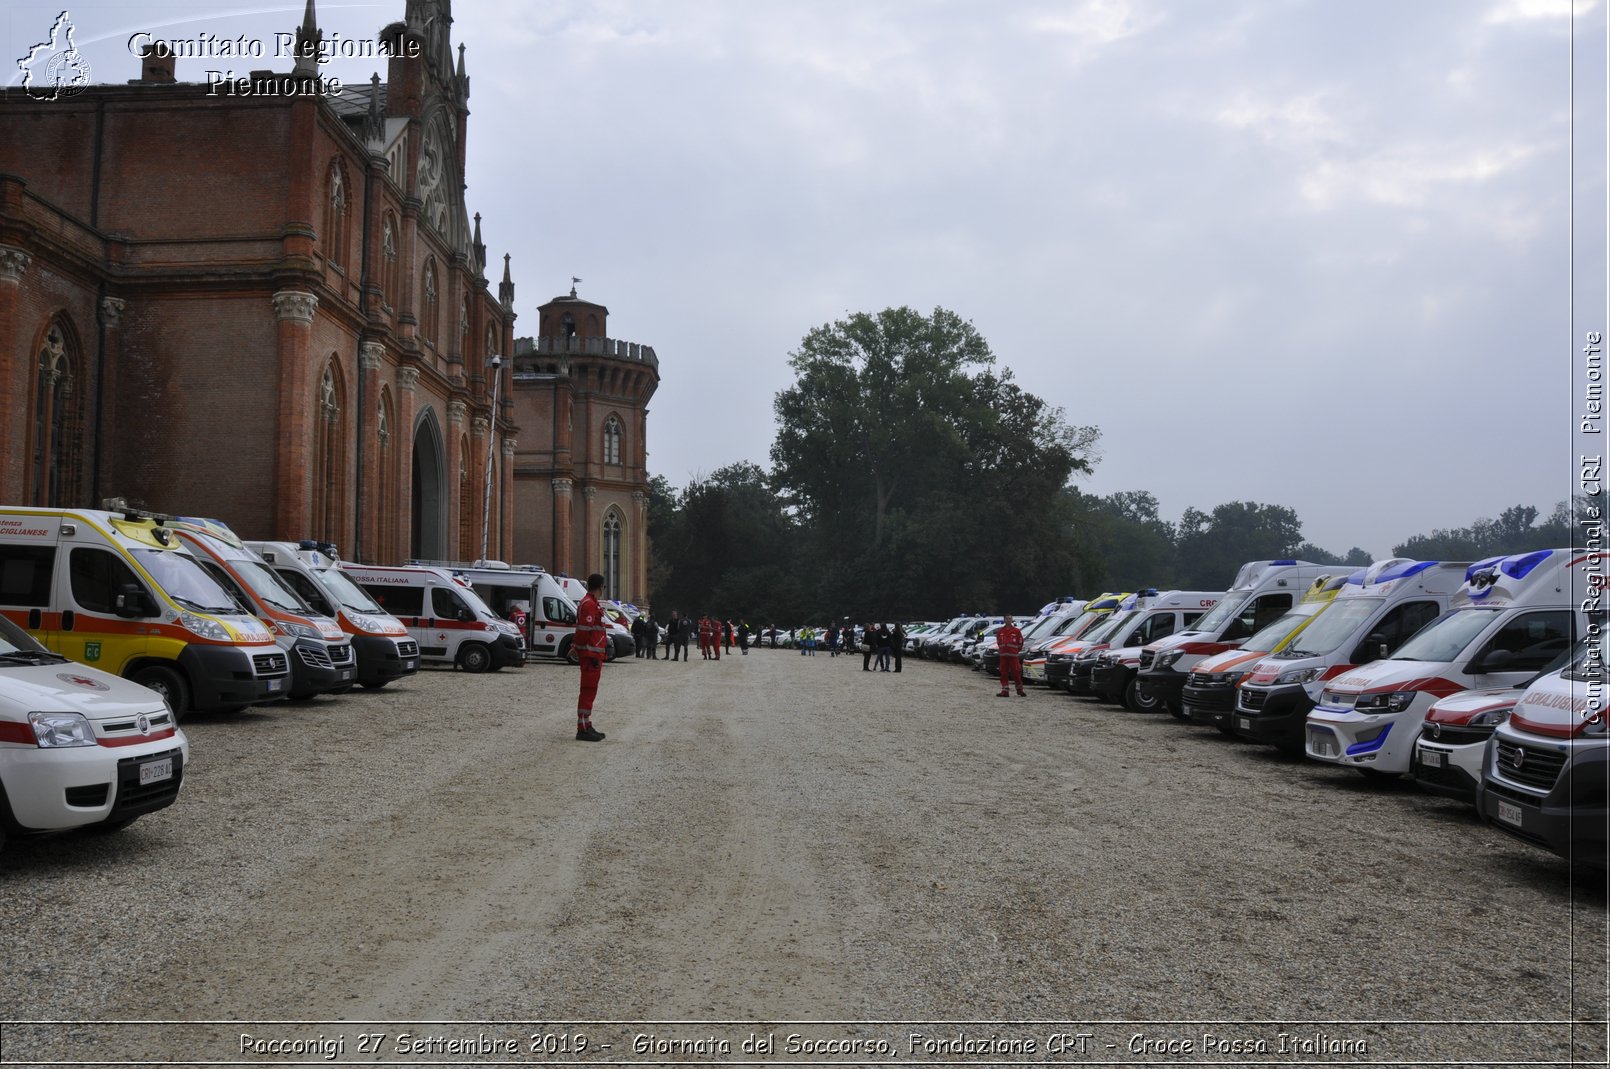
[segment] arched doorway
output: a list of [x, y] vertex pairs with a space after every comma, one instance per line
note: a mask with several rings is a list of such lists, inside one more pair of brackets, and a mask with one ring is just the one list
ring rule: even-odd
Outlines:
[[445, 495], [445, 455], [439, 427], [432, 409], [427, 408], [417, 420], [414, 436], [412, 471], [412, 503], [411, 558], [437, 560], [446, 558], [446, 529], [447, 503]]

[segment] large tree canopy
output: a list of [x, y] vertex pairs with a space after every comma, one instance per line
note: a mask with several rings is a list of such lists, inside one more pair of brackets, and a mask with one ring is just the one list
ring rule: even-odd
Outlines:
[[1043, 586], [1071, 587], [1075, 569], [1070, 534], [1072, 513], [1063, 490], [1074, 471], [1089, 471], [1097, 430], [1069, 426], [1061, 411], [1017, 386], [973, 325], [942, 308], [927, 316], [905, 307], [851, 317], [810, 331], [790, 360], [798, 381], [775, 398], [778, 432], [772, 451], [774, 485], [792, 501], [817, 561], [857, 561], [859, 569], [833, 569], [823, 593], [848, 610], [885, 616], [895, 612], [940, 611], [964, 598], [984, 604], [1041, 599]]

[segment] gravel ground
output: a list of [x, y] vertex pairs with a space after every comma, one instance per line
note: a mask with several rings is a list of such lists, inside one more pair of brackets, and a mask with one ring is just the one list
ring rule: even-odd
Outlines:
[[[480, 677], [435, 670], [388, 689], [187, 722], [194, 757], [179, 804], [112, 836], [69, 835], [10, 844], [0, 864], [0, 1062], [185, 1060], [206, 1064], [333, 1060], [311, 1047], [242, 1053], [240, 1035], [345, 1043], [341, 1057], [361, 1060], [358, 1021], [387, 1022], [386, 1061], [445, 1061], [469, 1048], [397, 1051], [397, 1033], [520, 1041], [519, 1064], [550, 1055], [627, 1060], [927, 1061], [1257, 1062], [1203, 1040], [1204, 1033], [1277, 1052], [1279, 1032], [1322, 1041], [1298, 1060], [1488, 1063], [1605, 1060], [1606, 913], [1603, 889], [1575, 884], [1563, 864], [1494, 832], [1457, 804], [1221, 738], [1217, 733], [1039, 690], [1007, 701], [967, 669], [908, 660], [903, 674], [863, 674], [859, 659], [763, 651], [710, 663], [619, 662], [605, 671], [597, 715], [606, 743], [572, 741], [575, 670], [549, 663]], [[889, 1038], [895, 1052], [820, 1046], [789, 1051], [788, 1034], [814, 1041]], [[1081, 1029], [1093, 1035], [1083, 1056], [1051, 1037]], [[739, 1050], [751, 1032], [778, 1044], [768, 1056]], [[281, 1022], [255, 1027], [143, 1022]]]

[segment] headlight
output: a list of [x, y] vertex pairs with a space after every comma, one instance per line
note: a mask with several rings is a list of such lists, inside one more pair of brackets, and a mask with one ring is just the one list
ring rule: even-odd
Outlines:
[[1164, 669], [1172, 667], [1184, 654], [1184, 649], [1176, 649], [1163, 652], [1155, 657], [1153, 664], [1153, 669]]
[[224, 642], [232, 642], [232, 637], [222, 625], [216, 621], [202, 617], [187, 611], [181, 611], [178, 619], [182, 626], [199, 636], [213, 641]]
[[1413, 703], [1418, 692], [1414, 691], [1380, 694], [1360, 695], [1354, 706], [1355, 710], [1367, 713], [1400, 712], [1406, 709]]
[[277, 620], [274, 623], [275, 629], [284, 635], [295, 638], [319, 639], [323, 637], [318, 630], [308, 625], [289, 621]]
[[1275, 681], [1276, 685], [1304, 684], [1316, 678], [1322, 670], [1319, 666], [1290, 670], [1280, 674]]
[[349, 611], [346, 615], [353, 625], [361, 630], [380, 634], [395, 635], [405, 634], [407, 630], [395, 621], [362, 613]]
[[81, 714], [69, 712], [29, 712], [29, 720], [34, 732], [37, 746], [41, 748], [57, 748], [95, 746], [96, 742], [90, 722]]
[[1468, 723], [1472, 726], [1485, 726], [1494, 727], [1508, 720], [1512, 711], [1511, 707], [1501, 709], [1489, 710], [1481, 712], [1472, 717]]

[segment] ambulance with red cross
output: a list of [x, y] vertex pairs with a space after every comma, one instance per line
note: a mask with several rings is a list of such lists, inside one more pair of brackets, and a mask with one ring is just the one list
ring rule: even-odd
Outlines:
[[1365, 665], [1330, 680], [1305, 722], [1305, 752], [1314, 760], [1355, 768], [1368, 775], [1394, 776], [1408, 771], [1428, 709], [1439, 699], [1468, 689], [1514, 687], [1544, 668], [1586, 630], [1586, 613], [1573, 599], [1573, 583], [1580, 572], [1603, 571], [1610, 553], [1548, 549], [1481, 560], [1467, 567], [1463, 586], [1445, 614], [1419, 631], [1388, 658]]
[[445, 663], [476, 674], [524, 663], [524, 641], [519, 627], [500, 617], [476, 594], [467, 581], [460, 581], [446, 568], [423, 566], [378, 566], [341, 562], [340, 570], [378, 602], [382, 608], [401, 621], [418, 644], [421, 661]]

